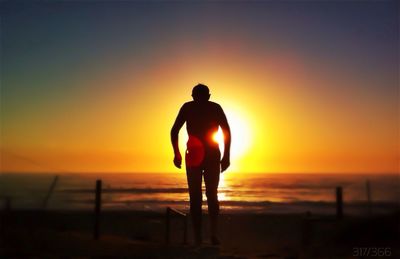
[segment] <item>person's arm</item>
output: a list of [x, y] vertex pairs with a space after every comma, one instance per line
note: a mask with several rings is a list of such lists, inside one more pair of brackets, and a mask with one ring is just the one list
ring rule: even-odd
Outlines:
[[230, 156], [231, 138], [231, 134], [230, 127], [225, 114], [221, 107], [221, 119], [220, 126], [222, 130], [224, 137], [224, 153], [221, 162], [221, 172], [224, 172], [230, 165]]
[[182, 157], [180, 153], [179, 146], [179, 140], [178, 138], [179, 132], [181, 128], [185, 122], [184, 110], [184, 106], [183, 105], [179, 112], [174, 124], [171, 130], [171, 142], [173, 147], [174, 153], [174, 161], [173, 159], [174, 164], [177, 168], [181, 168], [182, 161]]

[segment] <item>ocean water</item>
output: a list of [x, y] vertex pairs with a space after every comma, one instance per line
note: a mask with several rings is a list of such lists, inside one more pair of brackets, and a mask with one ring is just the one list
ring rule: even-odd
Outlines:
[[[308, 211], [314, 213], [335, 214], [335, 188], [340, 185], [343, 189], [344, 209], [345, 213], [352, 214], [368, 213], [367, 201], [366, 180], [370, 185], [373, 213], [389, 213], [399, 209], [400, 193], [400, 183], [398, 175], [380, 174], [275, 174], [240, 174], [227, 172], [221, 175], [219, 194], [222, 213], [302, 213]], [[103, 184], [102, 201], [102, 209], [107, 210], [127, 210], [164, 211], [167, 205], [185, 211], [189, 210], [186, 176], [184, 172], [171, 173], [70, 173], [58, 174], [58, 180], [48, 202], [47, 210], [92, 210], [94, 206], [94, 192], [96, 179], [101, 179]], [[5, 206], [6, 197], [10, 198], [12, 209], [40, 209], [56, 174], [24, 173], [1, 173], [0, 178], [0, 206]], [[206, 210], [206, 198], [204, 194], [204, 208]]]

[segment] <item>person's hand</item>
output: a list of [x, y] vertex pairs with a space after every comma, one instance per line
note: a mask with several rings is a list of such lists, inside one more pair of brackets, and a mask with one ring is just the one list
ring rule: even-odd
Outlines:
[[176, 153], [178, 154], [175, 154], [174, 159], [173, 161], [175, 166], [180, 169], [181, 167], [182, 162], [182, 158], [180, 153]]
[[230, 165], [230, 161], [229, 157], [224, 156], [221, 161], [221, 173], [225, 171]]

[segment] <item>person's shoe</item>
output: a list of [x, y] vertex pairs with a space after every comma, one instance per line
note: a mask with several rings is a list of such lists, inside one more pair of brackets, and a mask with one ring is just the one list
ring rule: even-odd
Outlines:
[[217, 246], [220, 245], [220, 241], [217, 236], [212, 236], [211, 239], [212, 246], [213, 245]]

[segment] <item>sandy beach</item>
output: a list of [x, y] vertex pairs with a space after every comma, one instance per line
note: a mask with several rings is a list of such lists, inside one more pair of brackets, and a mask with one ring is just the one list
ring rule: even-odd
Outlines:
[[355, 249], [363, 247], [378, 248], [385, 248], [393, 258], [398, 258], [399, 250], [396, 246], [399, 242], [399, 214], [374, 217], [345, 217], [341, 220], [337, 220], [332, 216], [324, 216], [300, 214], [222, 214], [220, 231], [221, 243], [219, 247], [210, 245], [208, 238], [208, 224], [207, 215], [204, 216], [203, 232], [205, 243], [201, 248], [193, 246], [191, 227], [189, 222], [188, 244], [183, 244], [183, 229], [182, 218], [175, 217], [171, 218], [171, 237], [169, 246], [165, 242], [165, 214], [134, 211], [104, 211], [101, 216], [99, 240], [93, 240], [93, 213], [89, 211], [18, 211], [2, 212], [0, 256], [4, 258], [94, 258], [110, 257], [117, 258], [354, 258]]

